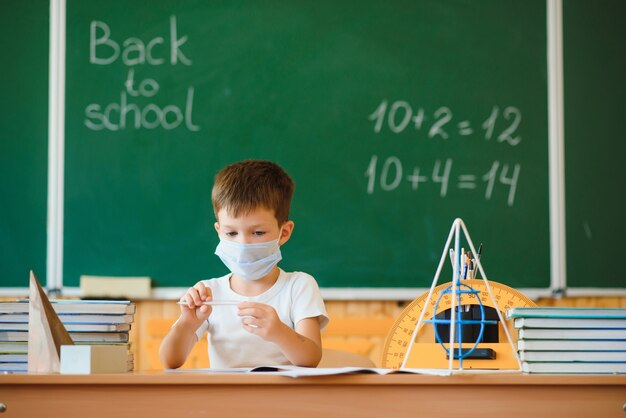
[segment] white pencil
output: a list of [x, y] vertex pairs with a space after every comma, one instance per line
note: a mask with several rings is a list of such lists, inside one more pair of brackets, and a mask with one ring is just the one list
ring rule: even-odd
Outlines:
[[[243, 301], [225, 300], [214, 300], [212, 301], [208, 301], [202, 302], [202, 305], [216, 306], [225, 305], [232, 305], [232, 306], [240, 304]], [[178, 301], [177, 304], [186, 306], [189, 305], [185, 302]]]

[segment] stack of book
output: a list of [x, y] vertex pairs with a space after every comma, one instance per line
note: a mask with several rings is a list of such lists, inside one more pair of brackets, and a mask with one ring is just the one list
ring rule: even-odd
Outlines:
[[[134, 366], [133, 356], [130, 351], [129, 334], [135, 311], [135, 304], [128, 301], [71, 300], [51, 300], [52, 305], [75, 344], [98, 345], [106, 344], [125, 345], [128, 349], [128, 371], [133, 370]], [[28, 364], [27, 344], [28, 340], [29, 303], [27, 299], [13, 302], [0, 302], [0, 372], [27, 372]]]
[[507, 313], [507, 318], [514, 318], [514, 325], [518, 330], [518, 351], [524, 372], [531, 373], [626, 373], [626, 309], [618, 308], [557, 308], [538, 307], [534, 308], [512, 308]]

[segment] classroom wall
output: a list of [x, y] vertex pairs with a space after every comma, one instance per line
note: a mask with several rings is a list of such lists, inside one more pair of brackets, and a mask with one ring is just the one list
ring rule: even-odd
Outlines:
[[[379, 367], [382, 350], [387, 334], [393, 323], [410, 301], [404, 302], [369, 300], [371, 301], [326, 301], [326, 307], [331, 321], [327, 330], [322, 335], [323, 347], [348, 351], [368, 356]], [[170, 300], [146, 300], [137, 302], [137, 309], [130, 333], [131, 348], [135, 359], [135, 371], [163, 370], [155, 355], [162, 337], [151, 335], [155, 322], [172, 322], [179, 316], [179, 308]], [[582, 297], [542, 298], [534, 301], [540, 306], [616, 308], [626, 308], [626, 297]], [[192, 353], [195, 357], [186, 362], [185, 367], [206, 367], [205, 346], [200, 346]], [[15, 300], [15, 297], [0, 297], [0, 301]], [[332, 325], [341, 323], [340, 330]]]
[[[368, 356], [378, 367], [380, 364], [382, 350], [388, 331], [404, 308], [410, 302], [380, 301], [327, 301], [326, 306], [331, 321], [326, 331], [322, 334], [323, 347], [348, 351]], [[171, 301], [140, 301], [130, 337], [135, 356], [135, 370], [159, 370], [163, 368], [155, 361], [160, 337], [150, 335], [151, 322], [163, 319], [175, 320], [179, 314], [179, 308]], [[539, 306], [583, 307], [601, 307], [626, 308], [626, 297], [568, 297], [564, 298], [543, 298], [536, 301]], [[185, 366], [192, 367], [206, 367], [204, 355], [206, 347], [203, 345], [193, 353], [194, 357], [189, 359]]]
[[[568, 208], [568, 244], [576, 261], [568, 260], [568, 277], [574, 286], [587, 287], [599, 283], [609, 287], [624, 286], [618, 271], [609, 263], [620, 259], [619, 254], [614, 257], [610, 251], [621, 251], [621, 245], [604, 245], [603, 251], [587, 249], [593, 235], [596, 242], [606, 242], [610, 239], [620, 240], [624, 230], [624, 217], [619, 214], [621, 206], [612, 203], [616, 196], [612, 192], [618, 185], [623, 164], [606, 162], [621, 158], [624, 141], [618, 140], [620, 130], [613, 124], [618, 120], [624, 91], [623, 84], [608, 82], [602, 89], [601, 80], [622, 80], [621, 55], [612, 53], [615, 46], [602, 38], [621, 39], [622, 24], [611, 25], [589, 16], [605, 16], [621, 23], [622, 11], [603, 13], [586, 11], [593, 3], [581, 1], [569, 1], [564, 4], [566, 14], [565, 35], [571, 42], [565, 45], [566, 89], [567, 110], [566, 133]], [[19, 187], [3, 190], [5, 195], [18, 204], [19, 212], [15, 211], [17, 222], [6, 216], [16, 228], [25, 223], [18, 233], [5, 234], [5, 248], [17, 249], [16, 236], [31, 255], [26, 262], [9, 253], [4, 268], [17, 269], [29, 265], [43, 272], [45, 268], [45, 149], [41, 145], [45, 139], [47, 120], [44, 106], [28, 113], [11, 101], [13, 108], [1, 113], [8, 115], [22, 115], [23, 121], [18, 125], [13, 118], [3, 119], [9, 133], [15, 130], [15, 144], [26, 143], [27, 138], [36, 138], [37, 142], [23, 151], [25, 157], [12, 159], [11, 164], [4, 164], [5, 169], [14, 167], [20, 175], [27, 171], [36, 178]], [[326, 303], [332, 323], [343, 323], [343, 329], [332, 328], [333, 335], [324, 335], [324, 345], [365, 354], [378, 364], [382, 345], [386, 337], [385, 326], [393, 323], [407, 303], [403, 302], [370, 300], [366, 301], [330, 301]], [[131, 336], [137, 370], [147, 370], [157, 367], [151, 360], [149, 348], [158, 345], [159, 339], [149, 333], [155, 320], [174, 320], [178, 315], [178, 307], [169, 300], [138, 301], [138, 309]], [[587, 297], [545, 298], [536, 301], [540, 306], [626, 307], [626, 297]], [[35, 60], [13, 70], [24, 80], [24, 69], [44, 68], [47, 64], [47, 42], [41, 42], [42, 37], [33, 36], [39, 47], [24, 48], [25, 40], [11, 45], [32, 54]], [[47, 92], [47, 70], [35, 77], [28, 75], [30, 91], [15, 83], [15, 97], [39, 97], [28, 92]], [[41, 9], [40, 16], [32, 13], [31, 3], [23, 12], [31, 19], [19, 29], [41, 27], [47, 32], [47, 7]], [[20, 277], [22, 271], [6, 270], [3, 275], [3, 286], [15, 286], [7, 277]], [[594, 2], [600, 10], [612, 10], [608, 5], [623, 7], [618, 1]], [[602, 225], [591, 232], [586, 211]], [[13, 179], [5, 185], [20, 185], [18, 176], [9, 174], [3, 177]], [[69, 217], [68, 226], [83, 219]], [[14, 8], [11, 21], [20, 22]], [[31, 101], [22, 101], [23, 107], [30, 107]], [[20, 56], [8, 49], [7, 56]], [[76, 240], [76, 248], [81, 249], [82, 241]], [[5, 25], [9, 33], [18, 29]], [[26, 217], [24, 210], [33, 212], [32, 216]], [[594, 52], [593, 58], [589, 58], [588, 51]], [[588, 284], [589, 277], [593, 277], [593, 283]], [[27, 199], [19, 198], [26, 193]], [[427, 272], [432, 273], [429, 263]], [[77, 232], [76, 237], [85, 237]]]

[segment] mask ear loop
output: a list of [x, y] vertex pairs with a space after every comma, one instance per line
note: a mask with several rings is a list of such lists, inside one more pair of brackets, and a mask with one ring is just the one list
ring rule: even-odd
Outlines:
[[280, 242], [282, 238], [282, 232], [284, 224], [283, 222], [283, 226], [281, 226], [279, 230], [279, 234], [277, 244], [279, 248], [283, 245]]

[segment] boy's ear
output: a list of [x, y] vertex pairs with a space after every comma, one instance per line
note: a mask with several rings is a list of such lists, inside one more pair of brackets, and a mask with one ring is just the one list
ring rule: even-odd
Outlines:
[[279, 245], [284, 245], [290, 238], [292, 234], [295, 224], [293, 221], [289, 220], [282, 225], [281, 235], [279, 238]]
[[214, 224], [215, 229], [219, 236], [220, 231], [219, 228], [219, 222], [216, 221]]

